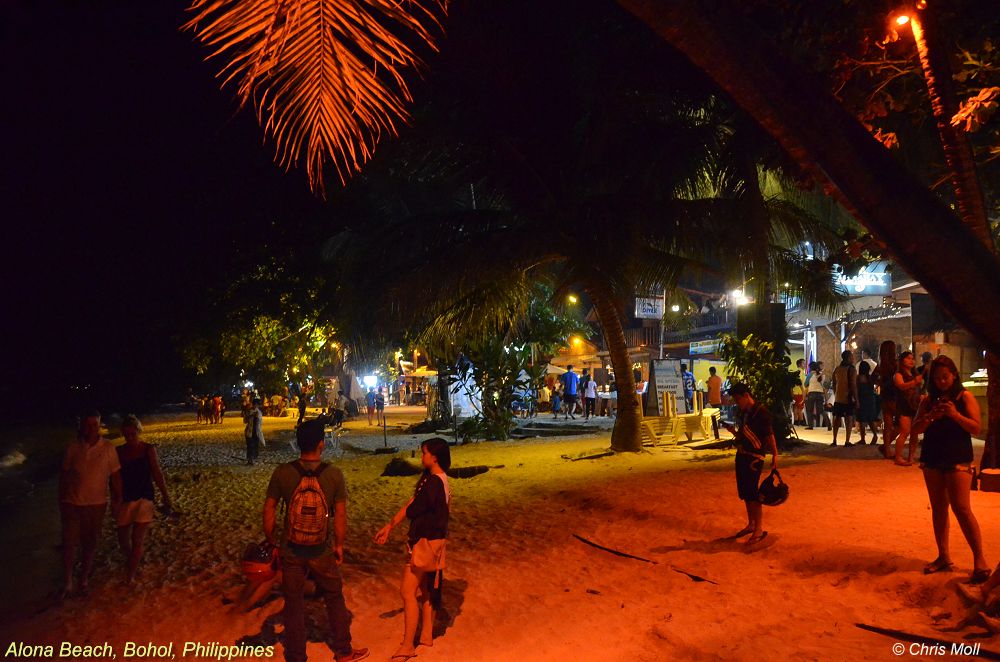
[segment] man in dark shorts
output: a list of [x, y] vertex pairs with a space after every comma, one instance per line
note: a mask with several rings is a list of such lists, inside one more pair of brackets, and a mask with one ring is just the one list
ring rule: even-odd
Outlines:
[[323, 593], [331, 632], [331, 643], [337, 662], [354, 661], [368, 657], [369, 649], [354, 649], [351, 644], [350, 617], [343, 595], [343, 584], [340, 568], [346, 531], [346, 511], [347, 491], [342, 472], [337, 468], [321, 461], [324, 444], [324, 422], [314, 418], [299, 425], [296, 435], [301, 457], [294, 462], [279, 465], [271, 476], [263, 511], [263, 526], [266, 539], [272, 545], [279, 541], [275, 529], [277, 507], [279, 500], [289, 504], [305, 472], [311, 472], [318, 482], [331, 516], [325, 542], [307, 547], [288, 542], [288, 511], [281, 538], [282, 588], [285, 597], [284, 620], [285, 633], [284, 637], [285, 659], [289, 662], [306, 662], [306, 638], [304, 590], [307, 574], [312, 577], [318, 590]]
[[839, 428], [843, 423], [845, 428], [845, 446], [851, 446], [850, 438], [854, 424], [855, 409], [858, 402], [857, 371], [854, 365], [853, 354], [850, 350], [845, 350], [842, 354], [842, 362], [835, 370], [833, 374], [833, 388], [835, 396], [832, 414], [833, 418], [833, 439], [831, 445], [836, 447]]
[[567, 371], [561, 377], [564, 386], [562, 399], [565, 407], [564, 420], [571, 418], [575, 419], [575, 411], [578, 395], [579, 376], [573, 370], [574, 365], [567, 365]]
[[777, 449], [771, 421], [771, 415], [764, 406], [756, 402], [745, 384], [737, 383], [731, 386], [729, 393], [738, 408], [737, 427], [727, 426], [736, 436], [737, 450], [735, 466], [738, 497], [744, 501], [748, 519], [746, 527], [732, 537], [737, 538], [752, 534], [746, 542], [750, 544], [762, 541], [768, 534], [762, 528], [762, 505], [759, 500], [759, 490], [760, 476], [766, 454], [771, 454], [771, 468], [777, 468]]

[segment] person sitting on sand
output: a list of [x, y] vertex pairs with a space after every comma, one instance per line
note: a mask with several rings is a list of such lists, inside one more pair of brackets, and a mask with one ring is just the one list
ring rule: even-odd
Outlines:
[[144, 539], [149, 526], [154, 521], [154, 481], [161, 494], [164, 511], [169, 514], [173, 511], [154, 445], [140, 440], [139, 435], [142, 430], [141, 423], [135, 415], [127, 415], [122, 424], [122, 433], [126, 443], [116, 449], [121, 468], [122, 496], [122, 505], [117, 514], [117, 534], [120, 547], [127, 560], [127, 582], [133, 583], [142, 556]]
[[736, 538], [752, 534], [747, 543], [752, 544], [763, 540], [768, 534], [762, 527], [762, 505], [759, 499], [759, 485], [765, 454], [770, 453], [772, 470], [777, 468], [777, 446], [771, 422], [771, 415], [764, 406], [756, 402], [746, 385], [741, 383], [735, 383], [728, 392], [739, 410], [737, 417], [738, 428], [727, 424], [727, 429], [736, 435], [737, 446], [736, 463], [736, 476], [738, 497], [744, 501], [748, 519], [747, 525], [732, 538]]
[[933, 360], [929, 372], [928, 397], [921, 401], [913, 427], [914, 435], [924, 433], [921, 449], [920, 463], [931, 504], [933, 528], [938, 551], [938, 557], [924, 568], [926, 574], [952, 570], [949, 550], [949, 506], [954, 513], [974, 557], [974, 569], [970, 583], [976, 584], [986, 582], [990, 572], [982, 550], [982, 538], [978, 522], [971, 509], [970, 496], [974, 457], [971, 436], [980, 432], [980, 409], [974, 396], [962, 386], [957, 368], [948, 356], [940, 356]]
[[[421, 446], [424, 471], [417, 483], [413, 497], [374, 537], [375, 542], [381, 545], [386, 543], [393, 528], [406, 518], [410, 519], [407, 547], [407, 564], [404, 570], [400, 589], [404, 608], [404, 635], [401, 644], [390, 660], [402, 662], [416, 656], [415, 643], [419, 614], [420, 626], [419, 646], [433, 646], [434, 610], [440, 606], [441, 577], [444, 566], [444, 542], [447, 538], [451, 494], [446, 473], [451, 463], [449, 446], [445, 439], [437, 437], [424, 441]], [[427, 543], [436, 540], [436, 571], [430, 571], [416, 567], [412, 552], [419, 542]]]
[[99, 412], [93, 411], [82, 417], [76, 440], [70, 443], [63, 457], [59, 483], [59, 496], [62, 525], [62, 543], [64, 574], [64, 585], [60, 597], [67, 597], [72, 591], [73, 572], [77, 547], [81, 547], [81, 574], [78, 591], [85, 596], [88, 591], [88, 583], [108, 503], [108, 487], [110, 482], [113, 513], [118, 511], [122, 500], [122, 483], [118, 456], [110, 442], [101, 437], [101, 418]]
[[[351, 642], [350, 617], [344, 598], [341, 570], [347, 526], [346, 515], [347, 490], [341, 469], [321, 461], [325, 435], [323, 422], [315, 419], [300, 424], [295, 432], [300, 455], [296, 461], [279, 465], [272, 474], [263, 508], [263, 527], [266, 540], [273, 545], [278, 542], [275, 527], [278, 501], [286, 503], [286, 514], [281, 538], [282, 590], [285, 597], [284, 620], [284, 652], [286, 662], [306, 662], [305, 584], [307, 575], [311, 576], [317, 588], [324, 596], [331, 634], [331, 642], [337, 662], [353, 662], [369, 657], [368, 648], [354, 649]], [[297, 520], [307, 527], [315, 525], [317, 512], [323, 515], [317, 542], [312, 544], [297, 544], [292, 540], [306, 530]], [[307, 495], [307, 480], [318, 486], [320, 494], [313, 490]], [[305, 507], [297, 508], [300, 498]]]

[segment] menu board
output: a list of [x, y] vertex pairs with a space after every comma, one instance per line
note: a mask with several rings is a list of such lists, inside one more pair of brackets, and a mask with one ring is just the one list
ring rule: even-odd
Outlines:
[[650, 371], [651, 375], [647, 405], [649, 412], [655, 411], [658, 416], [666, 415], [663, 409], [663, 393], [674, 393], [676, 400], [677, 412], [681, 414], [688, 413], [681, 370], [681, 359], [656, 359], [651, 361]]

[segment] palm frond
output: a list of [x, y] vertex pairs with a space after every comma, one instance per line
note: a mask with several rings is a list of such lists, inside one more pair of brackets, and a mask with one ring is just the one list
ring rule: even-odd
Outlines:
[[438, 24], [434, 10], [445, 11], [447, 0], [195, 0], [189, 9], [195, 16], [183, 26], [212, 51], [206, 59], [219, 58], [224, 62], [218, 74], [223, 86], [235, 81], [241, 106], [251, 102], [266, 134], [276, 145], [275, 161], [287, 170], [304, 159], [312, 190], [322, 194], [324, 165], [331, 161], [343, 183], [369, 159], [382, 132], [396, 133], [396, 123], [408, 119], [406, 104], [412, 99], [403, 72], [421, 65], [419, 58], [407, 42], [412, 39], [434, 47], [432, 28]]

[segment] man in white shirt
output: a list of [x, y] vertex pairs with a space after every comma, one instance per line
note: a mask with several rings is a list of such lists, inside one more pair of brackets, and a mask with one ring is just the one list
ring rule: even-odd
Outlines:
[[108, 503], [108, 488], [110, 479], [113, 514], [122, 504], [122, 486], [118, 456], [112, 444], [100, 436], [101, 422], [99, 413], [95, 411], [86, 415], [81, 421], [76, 440], [71, 443], [64, 454], [59, 481], [59, 494], [63, 541], [64, 586], [61, 597], [67, 597], [72, 590], [76, 548], [81, 546], [81, 577], [79, 583], [80, 594], [88, 593], [88, 582]]

